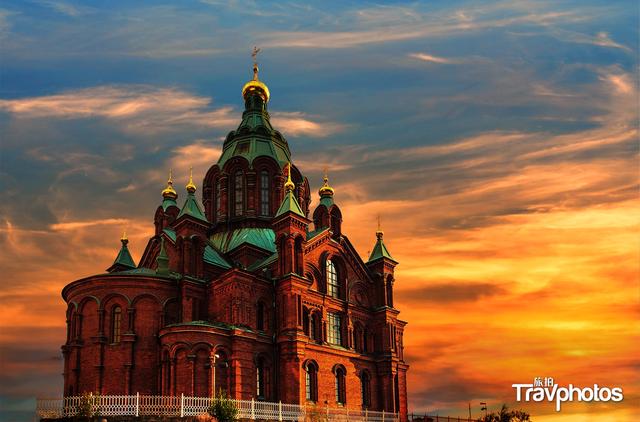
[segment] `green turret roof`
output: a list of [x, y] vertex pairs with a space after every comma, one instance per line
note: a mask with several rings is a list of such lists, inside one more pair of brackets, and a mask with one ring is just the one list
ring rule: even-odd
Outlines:
[[391, 260], [397, 262], [391, 255], [385, 245], [383, 241], [383, 236], [381, 231], [376, 232], [377, 241], [373, 249], [369, 258], [368, 262], [372, 262], [381, 258], [386, 258]]
[[193, 217], [204, 222], [208, 222], [204, 213], [197, 201], [195, 196], [193, 192], [188, 192], [188, 194], [184, 204], [178, 216], [178, 219], [184, 215], [188, 215]]
[[135, 269], [136, 265], [127, 247], [128, 240], [125, 233], [121, 239], [122, 246], [116, 258], [112, 264], [107, 271], [111, 272], [114, 271], [121, 271], [131, 269]]
[[278, 217], [288, 212], [292, 212], [302, 217], [306, 217], [305, 216], [298, 202], [294, 196], [292, 191], [290, 189], [286, 194], [275, 216]]

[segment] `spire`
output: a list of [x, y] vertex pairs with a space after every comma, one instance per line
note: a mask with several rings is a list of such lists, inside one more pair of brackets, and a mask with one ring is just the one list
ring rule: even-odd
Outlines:
[[380, 215], [377, 218], [377, 225], [376, 236], [377, 240], [371, 253], [368, 260], [368, 263], [372, 262], [379, 259], [384, 258], [388, 259], [394, 262], [397, 262], [390, 254], [383, 241], [383, 237], [384, 233], [381, 229], [380, 222]]
[[135, 269], [136, 267], [135, 263], [129, 251], [127, 246], [129, 241], [126, 234], [125, 230], [120, 240], [121, 242], [121, 248], [116, 258], [111, 266], [106, 270], [109, 272], [130, 270], [131, 269]]
[[159, 274], [169, 274], [169, 259], [165, 249], [165, 242], [164, 237], [161, 237], [160, 251], [156, 259], [157, 266], [156, 273]]
[[189, 215], [208, 224], [206, 217], [195, 197], [196, 186], [193, 181], [192, 168], [190, 168], [190, 174], [189, 181], [186, 186], [187, 193], [187, 197], [183, 206], [177, 218], [179, 218], [185, 215]]
[[197, 189], [196, 186], [193, 181], [192, 167], [190, 167], [190, 172], [189, 181], [186, 186], [186, 190], [190, 193], [194, 193], [196, 190]]
[[253, 63], [253, 79], [248, 82], [244, 85], [242, 90], [242, 94], [246, 101], [248, 96], [255, 93], [260, 96], [265, 103], [269, 101], [270, 95], [268, 87], [264, 83], [260, 81], [258, 77], [259, 69], [257, 61], [257, 55], [261, 50], [255, 46], [252, 53]]
[[169, 206], [177, 206], [176, 200], [178, 195], [173, 186], [172, 175], [172, 171], [170, 168], [166, 188], [162, 192], [163, 200], [162, 207], [165, 212]]
[[162, 192], [162, 196], [166, 199], [170, 199], [174, 200], [177, 199], [177, 193], [173, 187], [172, 175], [172, 171], [170, 168], [166, 187]]
[[287, 180], [284, 185], [285, 190], [286, 192], [283, 201], [280, 206], [274, 217], [278, 217], [288, 212], [292, 212], [302, 217], [306, 217], [305, 216], [293, 193], [295, 185], [291, 179], [291, 165], [289, 162], [288, 167], [288, 173]]
[[284, 185], [285, 191], [288, 192], [294, 190], [295, 186], [291, 178], [291, 164], [289, 161], [288, 165], [287, 180]]
[[333, 201], [334, 189], [329, 185], [328, 178], [328, 172], [327, 167], [325, 167], [323, 177], [323, 184], [318, 191], [320, 198], [320, 203], [324, 205], [328, 208], [334, 203]]

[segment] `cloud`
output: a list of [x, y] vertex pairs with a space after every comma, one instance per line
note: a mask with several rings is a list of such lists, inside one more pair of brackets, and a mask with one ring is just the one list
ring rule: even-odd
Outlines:
[[400, 290], [396, 296], [400, 300], [404, 303], [410, 303], [414, 302], [423, 303], [441, 304], [446, 306], [449, 302], [471, 302], [476, 301], [488, 296], [493, 296], [507, 292], [507, 289], [498, 285], [490, 283], [471, 283], [464, 281], [453, 281], [446, 283], [441, 283], [418, 288]]
[[58, 223], [51, 225], [51, 229], [55, 231], [61, 231], [76, 230], [81, 228], [85, 228], [98, 225], [116, 225], [123, 226], [127, 225], [129, 221], [125, 219], [118, 219], [112, 218], [110, 219], [99, 220], [85, 221], [77, 221]]
[[424, 53], [412, 53], [407, 56], [423, 61], [440, 64], [454, 64], [462, 62], [456, 59], [451, 59], [440, 57], [435, 56]]
[[272, 122], [276, 128], [287, 136], [309, 136], [318, 138], [331, 136], [346, 129], [346, 125], [334, 122], [322, 121], [314, 121], [301, 112], [271, 112]]
[[80, 8], [74, 5], [62, 1], [54, 0], [36, 0], [36, 4], [37, 3], [50, 8], [55, 11], [64, 15], [72, 17], [77, 17], [85, 13], [90, 9], [86, 8]]

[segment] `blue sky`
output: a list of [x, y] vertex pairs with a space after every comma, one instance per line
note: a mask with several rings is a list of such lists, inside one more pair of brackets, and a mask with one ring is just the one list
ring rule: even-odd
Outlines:
[[[61, 385], [59, 347], [64, 340], [63, 306], [58, 294], [67, 281], [106, 269], [114, 255], [120, 230], [127, 226], [138, 259], [152, 228], [150, 223], [170, 166], [179, 186], [192, 165], [198, 181], [218, 157], [224, 135], [238, 124], [242, 107], [240, 88], [251, 76], [251, 48], [260, 46], [260, 76], [273, 93], [269, 105], [274, 125], [288, 138], [296, 164], [319, 188], [322, 169], [327, 164], [349, 235], [363, 255], [371, 246], [376, 214], [381, 213], [391, 251], [403, 264], [399, 270], [400, 307], [417, 309], [403, 314], [410, 321], [407, 354], [415, 356], [410, 394], [411, 409], [457, 412], [469, 400], [508, 401], [510, 392], [490, 381], [490, 373], [474, 380], [447, 368], [460, 364], [449, 352], [447, 337], [428, 342], [430, 333], [446, 333], [445, 323], [433, 324], [419, 316], [445, 302], [476, 309], [485, 293], [500, 301], [576, 283], [576, 290], [584, 289], [578, 276], [566, 278], [572, 258], [590, 257], [582, 278], [592, 287], [603, 282], [601, 258], [620, 259], [627, 275], [612, 275], [628, 298], [635, 250], [603, 250], [600, 237], [576, 235], [571, 247], [556, 249], [536, 239], [553, 239], [560, 218], [574, 212], [585, 233], [592, 233], [592, 221], [607, 221], [622, 236], [609, 244], [624, 244], [623, 236], [638, 225], [626, 218], [637, 205], [637, 125], [638, 3], [631, 1], [580, 1], [266, 2], [237, 1], [161, 2], [35, 0], [28, 2], [4, 1], [0, 7], [0, 184], [4, 196], [0, 208], [0, 242], [5, 252], [0, 260], [6, 277], [0, 296], [6, 304], [2, 336], [4, 374], [0, 389], [8, 416], [23, 419], [29, 396], [59, 394]], [[453, 319], [473, 336], [477, 314], [437, 310], [439, 317]], [[626, 356], [625, 330], [598, 356]], [[451, 360], [425, 361], [418, 350], [432, 347]], [[471, 347], [467, 355], [479, 363], [492, 360], [488, 353]], [[606, 301], [595, 288], [590, 308]], [[525, 218], [537, 218], [540, 232], [521, 222]], [[43, 320], [30, 316], [30, 304], [38, 304]], [[544, 271], [521, 270], [552, 261]], [[502, 252], [522, 248], [521, 255], [504, 257]], [[423, 383], [434, 376], [442, 380], [432, 388]], [[552, 366], [564, 360], [557, 346]], [[428, 305], [411, 302], [412, 291]], [[455, 387], [476, 382], [478, 389]], [[507, 329], [507, 339], [519, 337]]]

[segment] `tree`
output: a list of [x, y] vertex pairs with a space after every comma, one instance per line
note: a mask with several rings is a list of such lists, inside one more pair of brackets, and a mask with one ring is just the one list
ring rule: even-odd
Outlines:
[[503, 405], [499, 412], [494, 412], [490, 413], [480, 421], [485, 422], [531, 422], [530, 415], [522, 410], [509, 410], [505, 403]]

